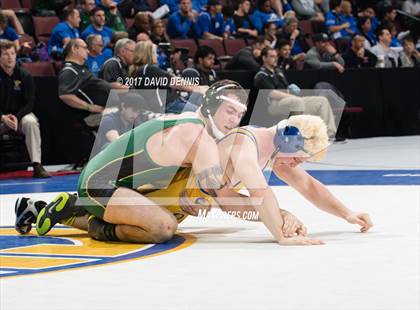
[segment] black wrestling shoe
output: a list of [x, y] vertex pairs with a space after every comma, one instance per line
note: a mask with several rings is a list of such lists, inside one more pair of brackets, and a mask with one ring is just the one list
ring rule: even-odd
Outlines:
[[77, 197], [71, 194], [63, 192], [58, 195], [51, 203], [46, 206], [40, 211], [38, 216], [36, 220], [36, 228], [38, 235], [44, 235], [48, 233], [55, 225], [61, 221], [71, 217], [78, 213], [78, 209], [75, 204]]
[[30, 232], [33, 223], [35, 223], [40, 210], [44, 209], [46, 202], [40, 200], [36, 201], [29, 198], [21, 197], [16, 200], [15, 205], [15, 213], [16, 217], [15, 224], [15, 229], [18, 233], [22, 234], [26, 234]]

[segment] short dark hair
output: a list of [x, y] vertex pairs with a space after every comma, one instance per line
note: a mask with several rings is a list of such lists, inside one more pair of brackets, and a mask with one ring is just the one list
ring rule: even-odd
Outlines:
[[415, 44], [415, 41], [413, 37], [411, 36], [407, 36], [403, 38], [403, 44], [407, 43], [405, 42], [410, 42], [414, 44]]
[[14, 48], [15, 50], [16, 53], [17, 51], [16, 52], [16, 47], [14, 43], [14, 42], [8, 40], [2, 39], [0, 41], [0, 55], [1, 55], [3, 50], [7, 50], [11, 48]]
[[383, 31], [386, 30], [388, 30], [390, 33], [391, 31], [388, 27], [384, 26], [379, 26], [376, 31], [376, 34], [378, 38], [383, 35]]
[[142, 110], [141, 109], [143, 105], [144, 107], [144, 98], [139, 94], [131, 92], [128, 92], [121, 97], [121, 107], [123, 104], [125, 108], [131, 108], [136, 111]]
[[341, 0], [330, 0], [330, 1], [329, 5], [331, 10], [333, 10], [337, 7], [340, 6], [341, 2]]
[[263, 48], [261, 52], [261, 57], [266, 57], [270, 51], [274, 50], [275, 52], [276, 50], [276, 49], [269, 46], [267, 46]]
[[282, 48], [286, 45], [291, 45], [291, 42], [289, 40], [285, 39], [279, 39], [276, 44], [275, 48], [277, 49], [281, 49]]
[[233, 6], [229, 5], [225, 6], [223, 6], [222, 11], [223, 16], [226, 17], [232, 17], [234, 15], [235, 9]]
[[257, 5], [257, 6], [259, 9], [264, 6], [264, 5], [267, 1], [271, 1], [269, 0], [258, 0]]
[[210, 55], [212, 55], [216, 56], [216, 53], [214, 49], [208, 46], [204, 45], [203, 45], [198, 48], [196, 54], [195, 52], [194, 61], [197, 65], [199, 58], [204, 58]]
[[254, 41], [252, 45], [255, 46], [257, 44], [265, 44], [265, 37], [263, 35], [259, 35], [261, 36], [258, 36], [256, 40]]
[[91, 17], [95, 15], [97, 13], [95, 12], [102, 11], [105, 13], [105, 10], [103, 8], [99, 7], [97, 7], [93, 8], [90, 12], [90, 15]]
[[62, 16], [63, 20], [67, 20], [68, 17], [73, 15], [77, 9], [72, 6], [69, 6], [63, 9], [63, 13]]
[[359, 17], [357, 21], [357, 27], [360, 31], [361, 30], [363, 25], [369, 20], [370, 20], [370, 17], [364, 16], [360, 17]]

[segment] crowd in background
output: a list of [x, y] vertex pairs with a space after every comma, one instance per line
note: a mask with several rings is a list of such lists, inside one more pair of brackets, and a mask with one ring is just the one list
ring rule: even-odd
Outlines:
[[[59, 98], [91, 128], [98, 127], [112, 89], [121, 95], [130, 89], [154, 89], [145, 85], [128, 83], [129, 78], [156, 77], [171, 78], [175, 73], [183, 79], [197, 78], [200, 85], [163, 85], [168, 94], [163, 97], [155, 92], [134, 97], [130, 94], [106, 120], [107, 126], [117, 128], [111, 134], [101, 137], [105, 144], [115, 139], [138, 119], [147, 120], [163, 113], [176, 113], [196, 110], [205, 89], [201, 85], [209, 86], [219, 79], [215, 69], [238, 70], [250, 70], [255, 72], [254, 87], [270, 89], [290, 89], [291, 95], [286, 99], [301, 107], [306, 104], [291, 96], [298, 86], [289, 84], [282, 73], [292, 69], [327, 69], [343, 72], [348, 68], [374, 67], [381, 68], [420, 67], [419, 36], [420, 0], [394, 1], [316, 0], [162, 0], [158, 2], [147, 0], [85, 0], [35, 1], [31, 14], [42, 16], [58, 16], [62, 19], [53, 29], [45, 44], [39, 43], [35, 46], [21, 40], [26, 34], [15, 11], [11, 9], [0, 9], [0, 78], [11, 81], [8, 89], [3, 82], [1, 97], [0, 113], [3, 132], [19, 129], [25, 133], [33, 161], [37, 164], [39, 176], [47, 176], [41, 168], [39, 123], [31, 111], [33, 104], [33, 82], [26, 72], [19, 67], [19, 63], [41, 60], [57, 61], [62, 66], [58, 76]], [[242, 39], [247, 44], [234, 55], [220, 59], [212, 47], [200, 44], [193, 58], [186, 47], [171, 47], [171, 40], [195, 40], [200, 39], [219, 41]], [[326, 119], [331, 119], [331, 109], [323, 99], [316, 99]], [[165, 4], [170, 12], [158, 19], [154, 19], [153, 10]], [[329, 129], [333, 135], [337, 127], [330, 121]], [[285, 99], [283, 93], [278, 99]]]

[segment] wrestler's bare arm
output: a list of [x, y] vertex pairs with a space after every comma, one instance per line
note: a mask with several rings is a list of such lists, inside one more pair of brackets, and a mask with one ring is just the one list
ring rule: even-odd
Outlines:
[[314, 205], [320, 209], [336, 216], [342, 218], [351, 223], [356, 223], [362, 226], [361, 231], [364, 232], [368, 230], [373, 226], [372, 222], [367, 214], [354, 212], [349, 209], [330, 192], [327, 187], [307, 173], [305, 170], [298, 166], [293, 168], [286, 165], [282, 165], [279, 161], [274, 163], [273, 170], [278, 177], [295, 189]]

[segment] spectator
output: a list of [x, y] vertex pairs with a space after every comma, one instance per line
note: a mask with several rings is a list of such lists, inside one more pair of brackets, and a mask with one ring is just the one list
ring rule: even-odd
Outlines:
[[202, 11], [206, 10], [206, 7], [208, 3], [208, 0], [192, 0], [192, 8], [193, 12], [195, 15], [199, 15]]
[[122, 15], [126, 18], [130, 18], [134, 16], [139, 12], [145, 12], [149, 14], [151, 14], [152, 8], [148, 1], [146, 0], [126, 0], [124, 1], [123, 1], [118, 5], [118, 9]]
[[91, 10], [91, 25], [88, 26], [83, 32], [81, 36], [86, 42], [87, 37], [92, 34], [97, 34], [101, 36], [103, 41], [104, 47], [108, 48], [110, 42], [112, 38], [113, 33], [112, 29], [106, 26], [105, 25], [105, 14], [104, 9], [98, 7]]
[[87, 68], [96, 76], [102, 66], [105, 62], [107, 60], [112, 57], [112, 51], [109, 49], [104, 49], [104, 46], [102, 38], [99, 34], [92, 34], [87, 37], [86, 43], [88, 47], [89, 53], [86, 63]]
[[238, 5], [238, 9], [234, 12], [233, 18], [237, 32], [237, 37], [250, 38], [255, 38], [258, 36], [258, 32], [253, 25], [249, 15], [249, 13], [251, 6], [251, 0], [240, 0]]
[[8, 20], [15, 31], [18, 35], [25, 35], [24, 30], [17, 16], [13, 10], [1, 10], [0, 8], [0, 14], [2, 14], [8, 18]]
[[319, 1], [311, 0], [292, 0], [292, 4], [293, 8], [297, 15], [299, 19], [307, 19], [322, 22], [326, 21], [325, 20], [325, 18], [321, 8], [318, 4]]
[[341, 0], [330, 0], [330, 6], [331, 10], [327, 13], [325, 19], [325, 25], [332, 39], [336, 40], [341, 38], [345, 38], [350, 39], [351, 32], [350, 28], [351, 26], [349, 22], [345, 21], [342, 17], [342, 11]]
[[204, 39], [213, 39], [222, 40], [228, 37], [228, 33], [225, 32], [225, 24], [223, 16], [221, 12], [222, 6], [219, 0], [209, 0], [207, 7], [207, 12], [203, 12], [198, 16], [196, 26], [196, 31], [197, 37]]
[[0, 40], [0, 134], [4, 134], [10, 132], [17, 132], [25, 135], [25, 140], [28, 152], [34, 168], [33, 177], [38, 178], [50, 177], [41, 164], [41, 140], [39, 124], [38, 120], [32, 112], [35, 100], [35, 87], [34, 82], [30, 74], [16, 65], [16, 47], [13, 42], [6, 40]]
[[133, 128], [139, 120], [139, 116], [141, 115], [141, 109], [145, 105], [144, 100], [140, 95], [130, 92], [123, 95], [119, 106], [118, 111], [104, 115], [101, 121], [97, 137], [95, 143], [95, 148], [99, 149], [103, 149], [110, 143], [118, 139], [123, 134], [127, 132]]
[[343, 37], [352, 37], [357, 31], [357, 22], [355, 18], [352, 13], [352, 4], [350, 0], [342, 0], [341, 3], [341, 17], [343, 21], [349, 23], [349, 27], [345, 29], [346, 34], [343, 34]]
[[236, 30], [235, 24], [233, 18], [234, 12], [234, 8], [231, 6], [224, 6], [222, 9], [222, 13], [224, 21], [224, 32], [226, 37], [231, 38], [235, 38], [237, 33]]
[[199, 85], [205, 85], [210, 86], [218, 80], [216, 73], [213, 68], [214, 68], [214, 64], [216, 55], [215, 51], [210, 47], [204, 45], [199, 47], [195, 55], [194, 60], [194, 67], [186, 68], [182, 73], [182, 77], [189, 78], [198, 77], [200, 81]]
[[334, 136], [336, 132], [336, 127], [331, 107], [327, 99], [321, 96], [317, 96], [299, 97], [290, 93], [290, 90], [298, 88], [297, 85], [290, 85], [283, 72], [277, 69], [277, 51], [270, 47], [266, 47], [261, 51], [263, 65], [255, 76], [253, 85], [255, 89], [264, 90], [273, 90], [266, 94], [269, 105], [267, 109], [269, 114], [276, 117], [276, 123], [282, 118], [288, 118], [290, 114], [307, 114], [318, 115], [323, 119], [327, 126], [329, 136]]
[[279, 38], [281, 38], [290, 41], [292, 48], [291, 52], [293, 56], [301, 54], [306, 52], [309, 48], [308, 44], [307, 44], [305, 39], [304, 34], [298, 27], [298, 20], [294, 17], [288, 17], [284, 19], [285, 25], [281, 32], [280, 31]]
[[399, 57], [398, 52], [390, 47], [392, 37], [389, 29], [385, 28], [381, 26], [377, 30], [377, 34], [379, 41], [376, 45], [372, 47], [371, 52], [376, 55], [378, 59], [377, 63], [377, 67], [383, 68], [398, 67], [398, 59]]
[[371, 49], [377, 42], [376, 36], [372, 30], [371, 23], [371, 18], [366, 16], [363, 16], [358, 19], [357, 23], [358, 33], [364, 37], [365, 39], [365, 48], [367, 49]]
[[59, 98], [67, 105], [71, 108], [74, 116], [84, 121], [90, 127], [94, 127], [98, 126], [100, 122], [101, 114], [106, 106], [111, 89], [127, 89], [127, 87], [117, 83], [109, 83], [94, 76], [84, 65], [88, 57], [88, 49], [86, 43], [80, 39], [72, 39], [67, 44], [63, 52], [65, 58], [64, 65], [58, 76], [58, 90]]
[[399, 67], [420, 67], [420, 55], [419, 51], [416, 50], [413, 38], [409, 37], [405, 37], [403, 41], [403, 51], [400, 52], [399, 59]]
[[127, 31], [124, 18], [117, 8], [117, 2], [112, 0], [100, 0], [101, 4], [97, 6], [103, 8], [105, 13], [106, 19], [106, 25], [112, 29], [114, 31]]
[[8, 26], [9, 21], [7, 16], [1, 11], [0, 12], [0, 40], [7, 40], [12, 42], [15, 46], [16, 51], [19, 51], [20, 47], [19, 41], [19, 37], [16, 31], [12, 27]]
[[91, 24], [91, 12], [95, 7], [96, 5], [94, 0], [83, 0], [82, 7], [82, 8], [80, 12], [81, 23], [80, 21], [79, 31], [82, 32]]
[[128, 30], [129, 38], [135, 41], [139, 33], [144, 33], [149, 34], [150, 32], [150, 15], [144, 12], [138, 12], [135, 16], [133, 26]]
[[152, 24], [151, 36], [150, 37], [153, 43], [157, 45], [160, 43], [169, 43], [169, 38], [166, 32], [165, 27], [165, 26], [162, 20], [154, 20]]
[[283, 18], [284, 16], [285, 18], [285, 13], [291, 12], [295, 13], [293, 12], [293, 8], [288, 1], [289, 0], [274, 0], [270, 2], [272, 2], [272, 6], [277, 15]]
[[261, 54], [261, 50], [264, 48], [266, 43], [264, 37], [260, 36], [252, 45], [253, 46], [243, 48], [237, 53], [233, 57], [230, 61], [226, 64], [225, 69], [230, 70], [249, 70], [255, 72], [257, 72], [261, 66], [259, 60]]
[[120, 39], [122, 39], [128, 38], [128, 33], [123, 31], [118, 31], [114, 32], [110, 43], [109, 46], [110, 49], [114, 51], [115, 45]]
[[386, 5], [384, 9], [384, 15], [382, 21], [381, 19], [381, 24], [385, 22], [386, 23], [395, 23], [395, 21], [397, 14], [395, 7], [391, 5]]
[[170, 38], [175, 39], [186, 39], [194, 36], [194, 30], [196, 22], [196, 18], [192, 11], [191, 0], [181, 0], [179, 4], [179, 11], [177, 11], [170, 16], [167, 25], [167, 32]]
[[293, 70], [298, 69], [297, 65], [297, 61], [303, 62], [305, 57], [305, 53], [301, 53], [296, 55], [291, 55], [291, 45], [290, 41], [284, 39], [280, 39], [277, 43], [276, 48], [278, 52], [278, 68], [282, 71]]
[[[160, 69], [157, 65], [157, 46], [150, 41], [140, 42], [136, 43], [133, 59], [133, 64], [130, 68], [129, 74], [139, 82], [134, 87], [143, 90], [141, 94], [145, 100], [152, 108], [152, 112], [163, 113], [161, 112], [174, 113], [180, 113], [183, 111], [195, 111], [199, 106], [184, 100], [177, 94], [176, 90], [191, 92], [196, 92], [203, 93], [207, 87], [197, 86], [188, 82], [181, 78], [177, 78], [166, 71]], [[161, 90], [168, 92], [165, 94]], [[164, 99], [166, 95], [166, 102]]]
[[377, 61], [377, 57], [375, 55], [365, 48], [365, 38], [361, 35], [358, 34], [353, 37], [352, 42], [351, 48], [347, 50], [347, 51], [343, 56], [345, 63], [346, 68], [364, 68], [371, 67], [369, 68], [375, 67]]
[[135, 42], [130, 39], [126, 38], [118, 41], [115, 46], [114, 51], [115, 56], [107, 60], [103, 65], [98, 74], [98, 77], [110, 83], [115, 82], [119, 82], [125, 84], [127, 80], [129, 67], [133, 62], [133, 55], [135, 46]]
[[406, 0], [402, 5], [402, 10], [406, 13], [420, 18], [420, 2], [416, 0]]
[[269, 0], [258, 0], [257, 4], [257, 8], [251, 16], [251, 20], [254, 26], [257, 30], [259, 34], [262, 34], [263, 30], [263, 25], [268, 22], [273, 22], [276, 24], [277, 28], [279, 28], [283, 27], [283, 21], [281, 17], [276, 14], [271, 5], [271, 1]]
[[264, 37], [267, 42], [267, 46], [268, 45], [274, 48], [277, 42], [277, 29], [276, 25], [272, 22], [267, 22], [269, 23], [264, 24], [263, 30], [264, 34]]
[[64, 10], [64, 20], [55, 27], [52, 32], [50, 38], [48, 42], [48, 52], [51, 56], [52, 53], [61, 56], [63, 51], [63, 47], [72, 39], [79, 38], [79, 34], [78, 29], [80, 22], [80, 15], [78, 10], [72, 8]]
[[312, 37], [315, 46], [310, 49], [305, 56], [305, 65], [313, 69], [334, 69], [341, 73], [343, 73], [345, 69], [344, 68], [345, 63], [342, 57], [337, 51], [328, 41], [329, 39], [327, 35], [323, 33], [316, 34]]
[[403, 50], [403, 47], [401, 42], [400, 41], [400, 37], [401, 39], [404, 38], [407, 34], [411, 33], [409, 31], [405, 32], [398, 33], [395, 23], [391, 23], [383, 22], [383, 26], [389, 29], [391, 34], [392, 38], [390, 46], [392, 48], [399, 52]]
[[372, 33], [376, 33], [375, 32], [380, 23], [376, 16], [376, 13], [373, 7], [369, 5], [368, 5], [364, 7], [364, 8], [358, 15], [359, 19], [361, 17], [367, 17], [370, 19], [371, 23], [371, 29]]

